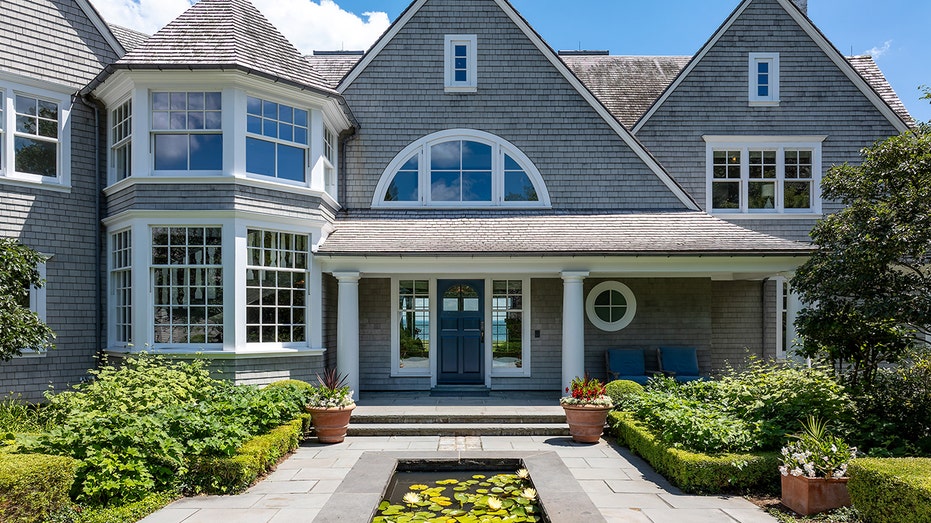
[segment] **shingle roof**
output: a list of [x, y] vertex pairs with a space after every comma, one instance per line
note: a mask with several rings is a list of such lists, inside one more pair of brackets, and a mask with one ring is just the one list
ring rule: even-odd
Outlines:
[[116, 67], [136, 69], [163, 69], [186, 68], [213, 69], [238, 69], [270, 78], [333, 94], [329, 83], [311, 67], [309, 63], [287, 39], [247, 0], [201, 0], [117, 62]]
[[309, 55], [305, 56], [312, 66], [328, 83], [331, 87], [335, 88], [352, 67], [364, 56], [364, 51], [338, 52], [325, 52], [315, 51], [314, 55]]
[[334, 231], [319, 249], [321, 255], [346, 256], [449, 255], [493, 256], [513, 254], [550, 256], [567, 255], [804, 255], [813, 251], [811, 245], [782, 239], [745, 229], [702, 212], [689, 212], [588, 214], [511, 212], [494, 215], [479, 211], [437, 211], [397, 212], [362, 211], [336, 221]]
[[625, 56], [561, 54], [561, 58], [593, 93], [620, 122], [630, 129], [686, 65], [692, 57], [684, 56]]
[[[596, 54], [590, 55], [569, 54], [560, 56], [564, 61], [616, 118], [630, 129], [650, 107], [692, 58], [687, 56], [612, 56]], [[899, 116], [911, 127], [915, 122], [872, 58], [868, 56], [856, 56], [847, 58], [854, 68], [894, 111]]]
[[148, 39], [150, 35], [128, 28], [114, 24], [107, 24], [113, 34], [126, 51], [130, 52]]

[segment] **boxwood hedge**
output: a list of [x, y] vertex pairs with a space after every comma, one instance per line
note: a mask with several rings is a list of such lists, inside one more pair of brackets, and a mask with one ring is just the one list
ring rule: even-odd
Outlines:
[[74, 482], [77, 461], [69, 457], [34, 454], [22, 454], [0, 453], [0, 521], [7, 523], [28, 523], [46, 521], [50, 515], [59, 511], [70, 503], [69, 492]]
[[849, 478], [848, 487], [853, 506], [871, 523], [931, 523], [931, 458], [865, 458], [852, 461], [848, 470]]

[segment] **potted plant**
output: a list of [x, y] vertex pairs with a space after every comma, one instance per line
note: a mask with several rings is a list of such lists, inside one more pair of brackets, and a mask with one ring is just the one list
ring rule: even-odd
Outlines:
[[565, 389], [569, 395], [560, 399], [560, 403], [564, 409], [572, 438], [575, 442], [586, 443], [597, 443], [603, 432], [607, 415], [613, 406], [612, 401], [605, 393], [605, 386], [597, 379], [590, 378], [587, 372], [584, 377], [577, 377], [573, 379], [570, 386]]
[[801, 515], [809, 515], [850, 505], [851, 501], [847, 488], [847, 467], [850, 460], [856, 457], [856, 448], [850, 447], [840, 438], [828, 433], [826, 423], [811, 416], [803, 424], [804, 433], [791, 436], [794, 440], [782, 449], [781, 463], [782, 504]]
[[309, 397], [306, 409], [311, 415], [312, 423], [319, 442], [324, 443], [339, 443], [344, 441], [347, 432], [352, 411], [356, 406], [352, 398], [353, 392], [346, 383], [347, 376], [339, 374], [333, 367], [325, 371], [322, 378], [318, 373], [317, 378], [319, 385], [315, 387]]

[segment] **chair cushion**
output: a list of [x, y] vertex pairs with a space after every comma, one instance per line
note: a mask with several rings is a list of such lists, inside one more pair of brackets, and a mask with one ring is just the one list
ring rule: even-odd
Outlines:
[[697, 349], [692, 347], [660, 347], [660, 351], [661, 363], [663, 371], [674, 372], [677, 378], [681, 376], [699, 376], [699, 370], [697, 356]]
[[644, 349], [608, 349], [608, 371], [611, 373], [616, 373], [624, 375], [645, 375], [645, 370]]

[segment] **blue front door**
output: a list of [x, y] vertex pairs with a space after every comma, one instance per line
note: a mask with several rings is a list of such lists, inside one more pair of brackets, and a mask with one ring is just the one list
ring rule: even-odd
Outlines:
[[480, 280], [439, 280], [438, 284], [439, 310], [439, 343], [438, 384], [484, 384], [484, 282]]

